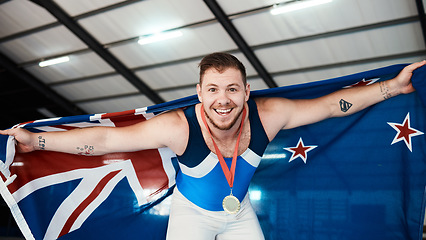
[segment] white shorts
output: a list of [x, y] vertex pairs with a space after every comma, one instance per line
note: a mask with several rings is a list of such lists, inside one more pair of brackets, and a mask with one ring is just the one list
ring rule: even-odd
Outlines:
[[247, 194], [241, 204], [241, 208], [239, 212], [235, 214], [229, 214], [223, 211], [208, 211], [197, 206], [187, 199], [175, 188], [173, 196], [167, 233], [167, 240], [226, 240], [239, 240], [263, 240], [264, 238], [261, 228], [256, 215], [252, 207]]

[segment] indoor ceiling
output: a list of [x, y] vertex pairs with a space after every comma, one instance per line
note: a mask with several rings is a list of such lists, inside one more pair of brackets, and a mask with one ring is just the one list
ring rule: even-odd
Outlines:
[[[225, 51], [236, 55], [247, 67], [248, 80], [254, 90], [308, 82], [331, 78], [394, 64], [414, 62], [426, 58], [425, 43], [425, 18], [422, 0], [334, 0], [329, 3], [279, 15], [271, 15], [270, 11], [278, 1], [274, 0], [107, 0], [2, 0], [0, 4], [0, 99], [3, 103], [0, 128], [8, 128], [18, 123], [37, 119], [80, 114], [122, 111], [151, 105], [195, 94], [195, 86], [198, 80], [198, 63], [203, 56], [212, 52]], [[143, 45], [138, 44], [139, 38], [162, 32], [179, 30], [182, 36], [169, 40]], [[64, 56], [70, 57], [68, 62], [45, 67], [39, 67], [39, 61]]]
[[[113, 0], [12, 0], [0, 2], [0, 74], [1, 83], [0, 96], [3, 103], [0, 127], [7, 128], [17, 123], [43, 118], [91, 113], [115, 112], [142, 107], [195, 94], [195, 85], [198, 80], [198, 63], [203, 56], [212, 52], [225, 51], [236, 55], [246, 65], [249, 82], [254, 90], [320, 80], [399, 63], [406, 63], [424, 59], [426, 55], [424, 37], [419, 16], [419, 10], [424, 14], [423, 2], [414, 0], [335, 0], [329, 3], [279, 15], [270, 15], [276, 0], [131, 0], [127, 1]], [[179, 30], [182, 36], [174, 39], [143, 45], [138, 44], [138, 39], [160, 32]], [[39, 67], [39, 61], [68, 55], [68, 62], [46, 67]]]

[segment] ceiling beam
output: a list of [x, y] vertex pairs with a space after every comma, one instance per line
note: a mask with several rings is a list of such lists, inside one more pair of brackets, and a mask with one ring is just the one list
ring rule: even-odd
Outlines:
[[43, 7], [51, 14], [61, 23], [77, 36], [81, 40], [91, 49], [95, 52], [105, 61], [120, 74], [142, 93], [148, 97], [151, 101], [157, 104], [164, 102], [164, 100], [153, 90], [147, 85], [120, 61], [107, 50], [91, 35], [74, 20], [61, 8], [53, 1], [49, 0], [31, 0], [39, 5]]
[[14, 75], [25, 82], [46, 97], [52, 102], [64, 109], [69, 115], [78, 115], [87, 114], [85, 112], [75, 105], [58, 94], [47, 86], [41, 81], [23, 69], [19, 68], [14, 62], [7, 57], [0, 53], [0, 65]]
[[257, 57], [241, 35], [228, 17], [222, 9], [215, 0], [204, 0], [204, 1], [216, 18], [224, 28], [233, 40], [237, 45], [240, 50], [246, 57], [253, 66], [259, 75], [270, 89], [278, 86], [273, 79], [266, 69]]
[[423, 0], [416, 0], [416, 3], [418, 14], [419, 19], [422, 31], [423, 37], [425, 43], [426, 45], [426, 18], [425, 11], [423, 3]]

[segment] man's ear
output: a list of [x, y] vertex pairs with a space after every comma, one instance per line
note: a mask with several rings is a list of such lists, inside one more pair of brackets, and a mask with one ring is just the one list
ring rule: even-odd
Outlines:
[[248, 100], [250, 96], [250, 84], [247, 83], [246, 86], [245, 93], [246, 91], [246, 96], [245, 101], [249, 101]]
[[201, 88], [200, 84], [197, 84], [196, 89], [197, 89], [197, 93], [199, 101], [202, 102], [201, 92]]

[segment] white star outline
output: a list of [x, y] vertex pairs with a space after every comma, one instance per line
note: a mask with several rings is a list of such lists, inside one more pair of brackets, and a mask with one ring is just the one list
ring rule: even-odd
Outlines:
[[[299, 157], [302, 158], [303, 161], [306, 165], [307, 161], [307, 152], [308, 152], [318, 147], [317, 145], [305, 146], [303, 142], [302, 138], [301, 136], [298, 142], [295, 147], [291, 147], [283, 148], [286, 150], [292, 152], [292, 155], [289, 161], [290, 162], [294, 160]], [[297, 151], [292, 149], [298, 148], [299, 146], [303, 148], [306, 148], [306, 150], [304, 150], [304, 155], [299, 154], [301, 153], [296, 153]]]
[[[397, 133], [393, 140], [391, 144], [392, 145], [398, 142], [403, 141], [404, 141], [408, 149], [412, 152], [412, 137], [417, 136], [425, 134], [417, 129], [411, 128], [410, 119], [410, 113], [408, 112], [402, 124], [398, 123], [395, 123], [387, 122], [391, 127], [397, 131]], [[400, 136], [400, 135], [402, 131], [398, 127], [398, 126], [402, 127], [406, 125], [407, 123], [408, 130], [413, 131], [413, 133], [408, 133], [408, 137], [409, 139], [407, 142], [407, 138], [404, 136], [406, 135]]]
[[367, 86], [372, 84], [378, 81], [379, 80], [381, 79], [379, 78], [375, 78], [369, 79], [363, 78], [363, 79], [359, 81], [354, 84], [349, 85], [342, 88], [351, 88], [357, 86]]

